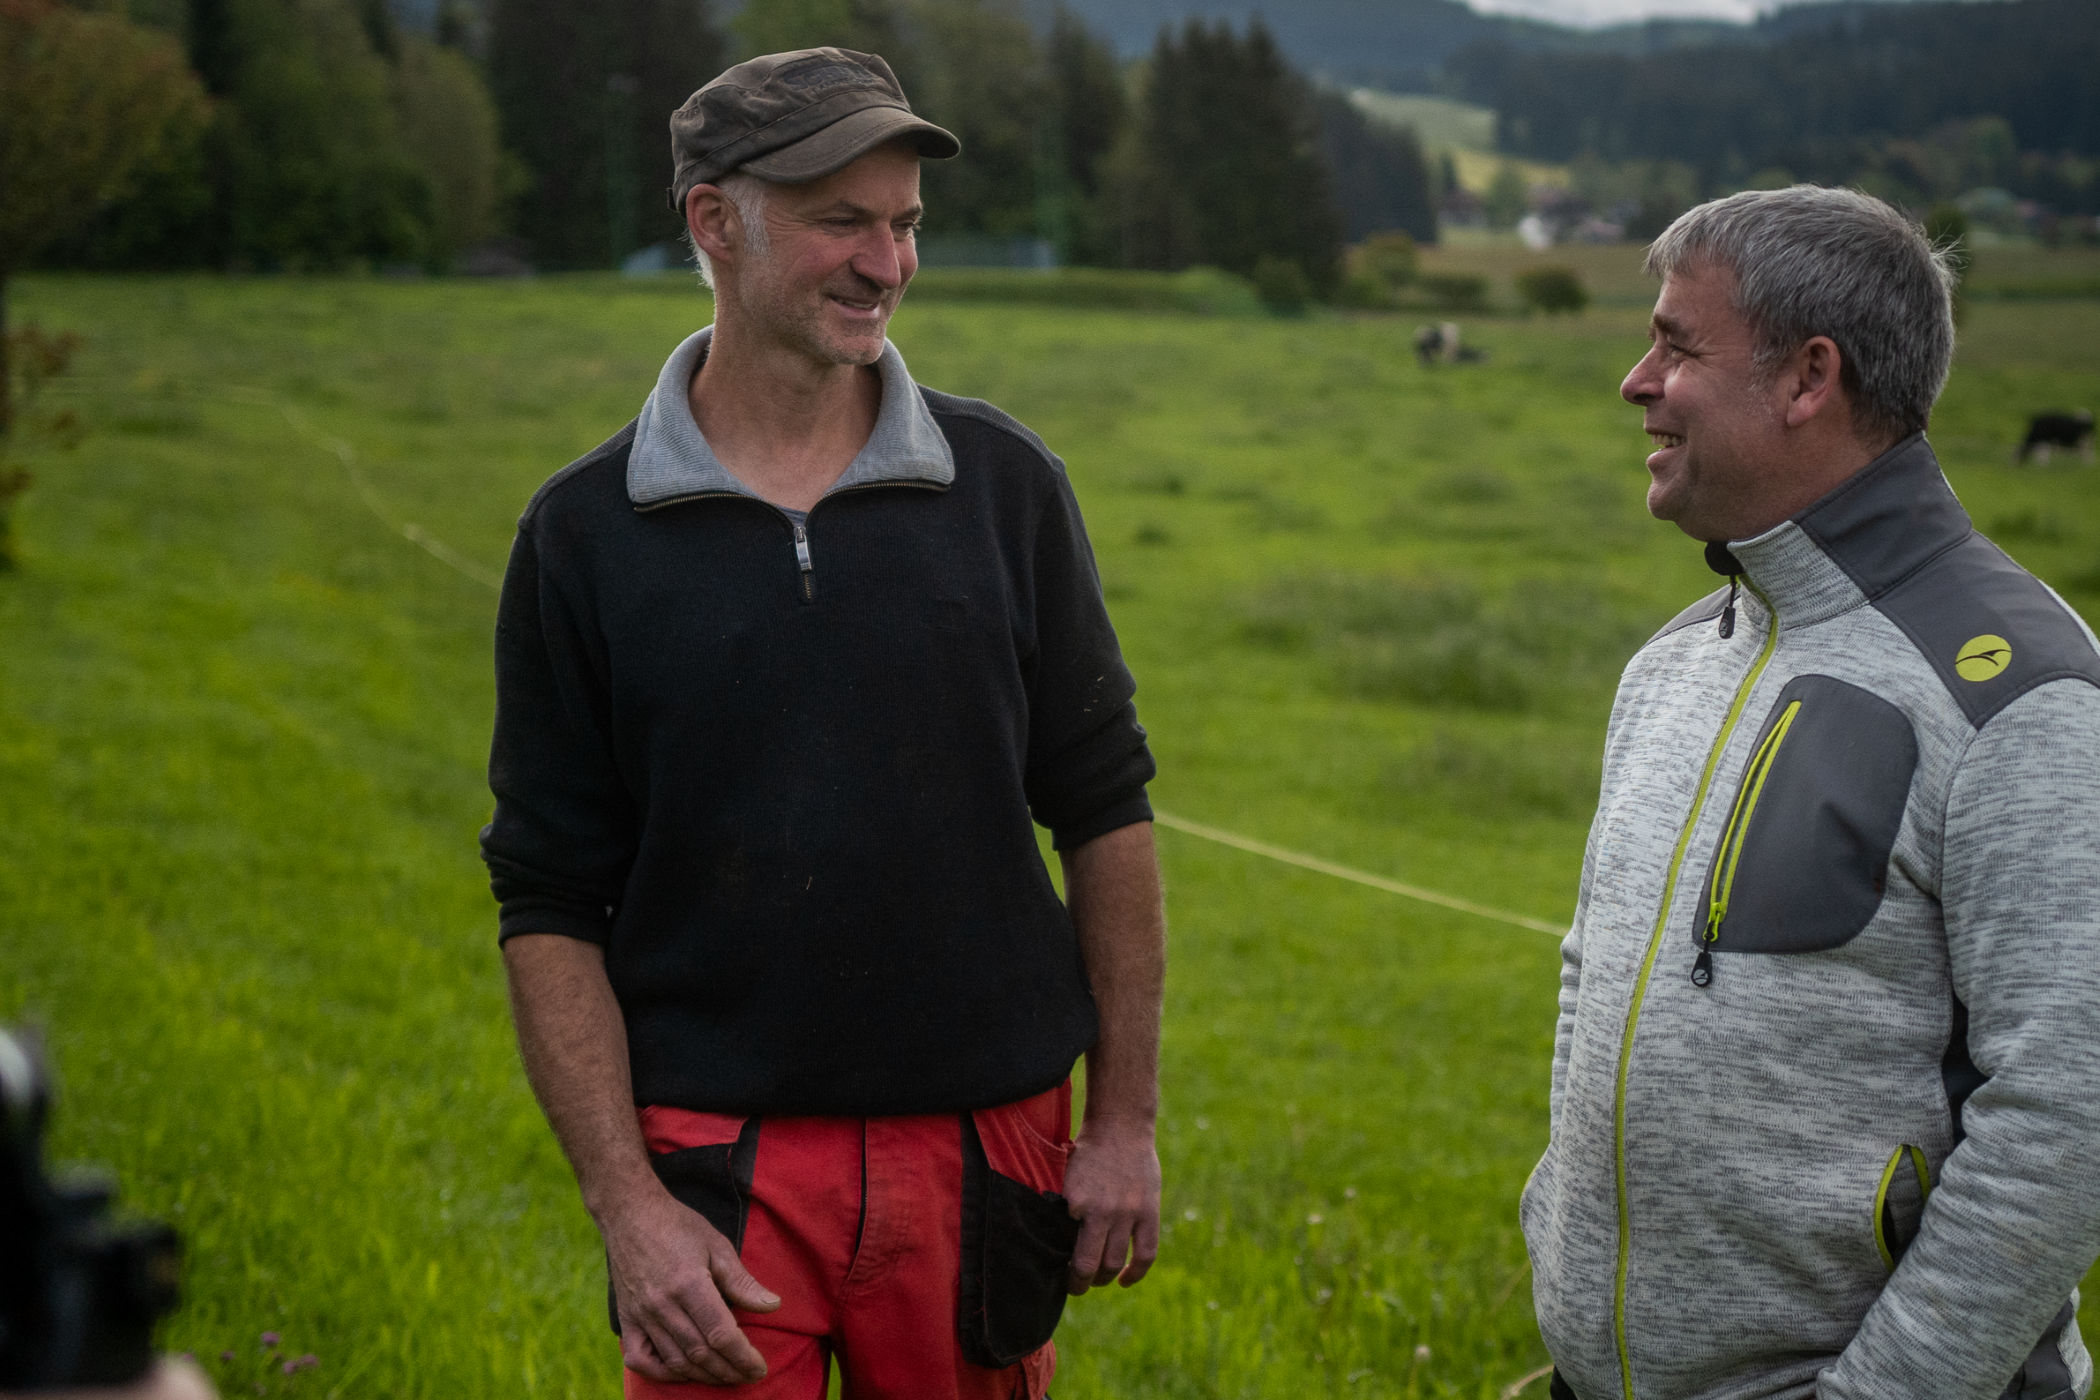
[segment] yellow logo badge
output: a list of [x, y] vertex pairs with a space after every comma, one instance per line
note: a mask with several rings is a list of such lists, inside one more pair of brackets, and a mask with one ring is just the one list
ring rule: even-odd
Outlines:
[[1986, 634], [1974, 638], [1963, 644], [1957, 656], [1955, 668], [1958, 675], [1971, 682], [1980, 682], [1994, 678], [2004, 672], [2012, 657], [2012, 649], [2006, 640], [1996, 635]]

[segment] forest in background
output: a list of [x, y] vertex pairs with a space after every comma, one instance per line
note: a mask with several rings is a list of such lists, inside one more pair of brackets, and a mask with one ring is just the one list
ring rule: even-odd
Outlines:
[[753, 0], [724, 23], [704, 0], [495, 0], [484, 9], [451, 0], [423, 9], [379, 0], [131, 0], [129, 18], [177, 37], [212, 102], [209, 122], [140, 175], [129, 194], [42, 255], [46, 266], [311, 270], [347, 266], [492, 269], [616, 267], [637, 251], [676, 240], [683, 224], [665, 200], [670, 170], [666, 117], [690, 92], [739, 56], [828, 43], [881, 53], [892, 62], [918, 110], [962, 136], [966, 157], [926, 167], [929, 246], [1029, 242], [1057, 262], [1166, 270], [1209, 264], [1250, 276], [1262, 270], [1321, 294], [1336, 285], [1343, 241], [1386, 229], [1436, 238], [1431, 172], [1412, 133], [1378, 124], [1294, 70], [1264, 27], [1193, 24], [1161, 33], [1147, 61], [1131, 66], [1080, 20], [1060, 10], [1042, 27], [1002, 0]]
[[1561, 237], [1646, 237], [1699, 198], [1800, 179], [1859, 185], [1918, 212], [1960, 196], [1972, 224], [2047, 237], [2100, 229], [2100, 9], [2086, 0], [1795, 6], [1748, 27], [1664, 21], [1585, 34], [1472, 14], [1448, 0], [1387, 0], [1399, 29], [1430, 27], [1440, 59], [1421, 84], [1494, 109], [1505, 155], [1572, 167], [1568, 192], [1529, 190], [1511, 169], [1493, 190], [1461, 191], [1449, 163], [1426, 159], [1413, 130], [1368, 116], [1336, 80], [1332, 49], [1369, 21], [1371, 0], [1319, 0], [1290, 10], [1278, 31], [1221, 18], [1166, 25], [1133, 57], [1129, 16], [1110, 23], [1093, 0], [601, 0], [73, 0], [77, 9], [115, 10], [178, 41], [209, 98], [209, 121], [158, 158], [85, 228], [43, 250], [44, 265], [102, 268], [545, 270], [617, 266], [639, 250], [673, 245], [683, 226], [664, 200], [669, 171], [665, 117], [695, 87], [742, 55], [829, 42], [889, 57], [920, 111], [964, 138], [965, 158], [927, 166], [927, 260], [1056, 263], [1173, 271], [1212, 264], [1294, 294], [1333, 296], [1343, 285], [1343, 249], [1384, 231], [1434, 243], [1442, 219], [1507, 227], [1530, 207]]
[[[1676, 186], [1680, 200], [1798, 181], [1854, 185], [1915, 209], [1977, 189], [1997, 189], [2057, 216], [2100, 214], [2100, 7], [2089, 0], [2011, 0], [2007, 3], [1801, 6], [1731, 34], [1729, 41], [1644, 54], [1527, 50], [1502, 38], [1487, 38], [1450, 55], [1443, 64], [1447, 90], [1498, 112], [1498, 146], [1513, 156], [1555, 162], [1670, 163], [1675, 171], [1650, 173], [1650, 183]], [[1656, 206], [1643, 224], [1674, 211]]]

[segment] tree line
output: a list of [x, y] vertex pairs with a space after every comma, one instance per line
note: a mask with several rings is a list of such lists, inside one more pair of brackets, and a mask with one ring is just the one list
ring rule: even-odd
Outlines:
[[[1499, 146], [1513, 154], [1546, 161], [1675, 162], [1692, 170], [1703, 192], [1721, 192], [1765, 179], [1860, 184], [1907, 203], [1949, 194], [1950, 162], [1979, 163], [1961, 150], [2004, 134], [2010, 146], [1984, 161], [1980, 179], [2071, 213], [2100, 212], [2100, 7], [2089, 0], [2015, 0], [1997, 4], [1940, 3], [1796, 10], [1793, 23], [1771, 43], [1729, 43], [1643, 55], [1523, 52], [1497, 39], [1476, 44], [1447, 58], [1445, 72], [1469, 99], [1496, 108]], [[1988, 131], [1974, 125], [1983, 118], [1999, 119]]]
[[1339, 284], [1343, 242], [1394, 229], [1434, 241], [1433, 177], [1412, 132], [1372, 124], [1341, 94], [1319, 90], [1290, 66], [1267, 28], [1195, 21], [1161, 32], [1147, 57], [1123, 63], [1097, 32], [1061, 7], [1038, 28], [1015, 0], [752, 0], [725, 27], [704, 0], [439, 0], [434, 24], [404, 25], [386, 0], [129, 0], [130, 21], [178, 46], [206, 99], [203, 119], [177, 135], [83, 226], [43, 251], [42, 262], [85, 267], [284, 269], [417, 265], [441, 270], [501, 234], [540, 268], [603, 268], [683, 230], [665, 198], [670, 173], [667, 116], [691, 91], [740, 56], [829, 43], [880, 53], [893, 64], [919, 112], [959, 133], [965, 156], [925, 167], [929, 241], [1044, 239], [1067, 264], [1170, 270], [1208, 264], [1329, 293]]

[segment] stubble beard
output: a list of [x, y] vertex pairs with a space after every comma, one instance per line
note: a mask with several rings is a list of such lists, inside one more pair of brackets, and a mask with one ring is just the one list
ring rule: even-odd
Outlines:
[[897, 296], [866, 284], [851, 288], [857, 299], [873, 301], [883, 308], [881, 319], [863, 334], [842, 334], [827, 321], [831, 293], [848, 289], [835, 285], [841, 274], [804, 297], [781, 285], [769, 261], [764, 261], [750, 270], [755, 273], [749, 293], [742, 298], [747, 310], [774, 340], [819, 364], [864, 366], [876, 363], [882, 356], [888, 324]]

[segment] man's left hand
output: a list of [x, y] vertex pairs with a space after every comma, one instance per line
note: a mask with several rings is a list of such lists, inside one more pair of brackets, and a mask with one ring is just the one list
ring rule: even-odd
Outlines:
[[1146, 1275], [1157, 1256], [1160, 1230], [1161, 1172], [1152, 1121], [1107, 1120], [1085, 1122], [1068, 1158], [1064, 1191], [1071, 1215], [1083, 1222], [1070, 1267], [1068, 1291], [1075, 1296], [1117, 1280], [1127, 1288]]

